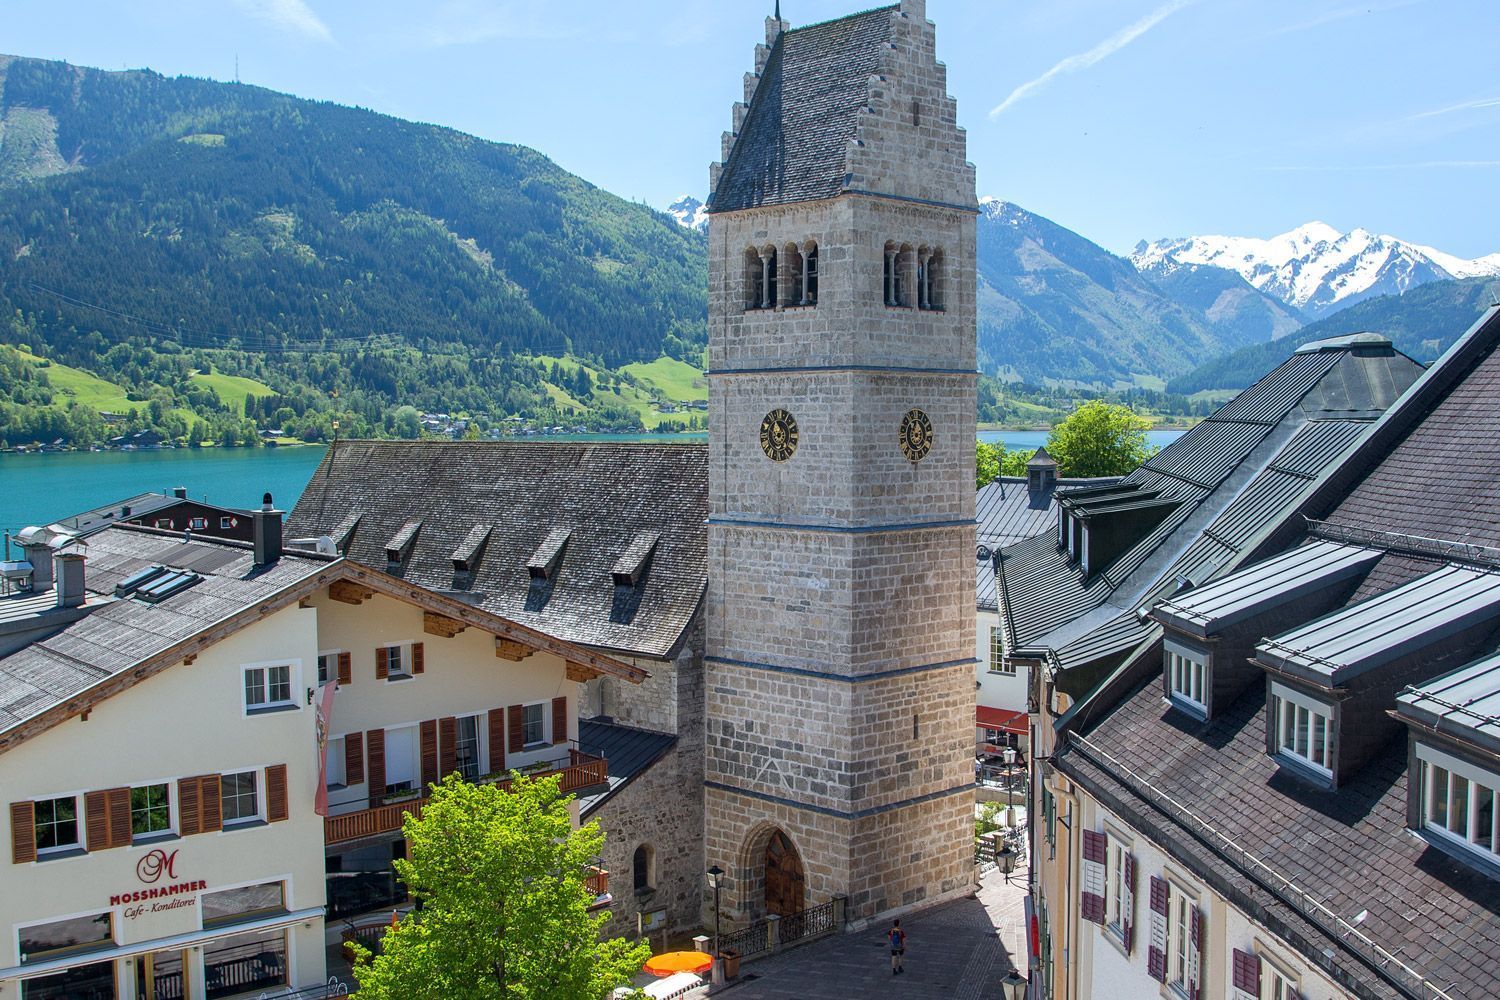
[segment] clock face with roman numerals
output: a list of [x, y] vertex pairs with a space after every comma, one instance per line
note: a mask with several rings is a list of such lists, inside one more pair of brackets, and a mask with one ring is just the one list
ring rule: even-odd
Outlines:
[[905, 414], [900, 425], [899, 439], [902, 452], [908, 460], [914, 463], [921, 461], [931, 450], [933, 438], [932, 424], [926, 413], [919, 409], [912, 409]]
[[792, 456], [798, 446], [799, 432], [795, 419], [786, 409], [775, 409], [766, 415], [760, 427], [760, 444], [767, 457], [776, 462], [786, 461]]

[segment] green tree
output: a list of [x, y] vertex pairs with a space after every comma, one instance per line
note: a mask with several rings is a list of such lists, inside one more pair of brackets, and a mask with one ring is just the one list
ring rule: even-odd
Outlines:
[[1000, 476], [1025, 478], [1028, 474], [1028, 463], [1035, 453], [1035, 450], [1017, 449], [1013, 450], [1005, 450], [1000, 459]]
[[604, 835], [594, 820], [574, 831], [557, 776], [533, 781], [517, 775], [510, 789], [468, 783], [451, 774], [434, 791], [420, 818], [408, 815], [403, 827], [410, 859], [394, 861], [396, 872], [422, 906], [387, 931], [378, 957], [363, 951], [355, 969], [361, 1000], [601, 1000], [614, 987], [628, 984], [650, 954], [649, 945], [616, 939], [601, 942], [597, 934], [608, 915], [588, 912], [594, 896], [584, 884], [590, 864], [602, 848]]
[[993, 481], [1000, 473], [1001, 454], [1002, 450], [1000, 446], [994, 445], [981, 441], [976, 441], [976, 489], [981, 489]]
[[1053, 429], [1047, 443], [1047, 450], [1058, 461], [1060, 477], [1120, 476], [1128, 474], [1156, 453], [1146, 444], [1145, 433], [1151, 426], [1150, 421], [1138, 415], [1127, 406], [1094, 400], [1082, 405]]

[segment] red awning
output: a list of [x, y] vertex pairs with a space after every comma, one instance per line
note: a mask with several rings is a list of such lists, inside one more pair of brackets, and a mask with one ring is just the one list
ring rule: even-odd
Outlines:
[[1027, 712], [976, 706], [976, 726], [1021, 735], [1028, 735], [1028, 717]]

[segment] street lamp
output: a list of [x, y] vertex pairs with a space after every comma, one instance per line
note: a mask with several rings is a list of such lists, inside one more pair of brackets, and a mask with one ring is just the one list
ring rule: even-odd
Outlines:
[[1013, 769], [1017, 755], [1016, 750], [1011, 747], [1005, 747], [1002, 756], [1006, 770], [1005, 777], [1007, 796], [1006, 826], [1014, 826], [1013, 797], [1013, 782], [1014, 778]]
[[1011, 882], [1011, 876], [1015, 869], [1017, 860], [1017, 852], [1008, 842], [1000, 851], [996, 852], [995, 858], [998, 868], [1004, 876], [1007, 884]]
[[1015, 969], [1011, 969], [1000, 984], [1002, 988], [1005, 1000], [1024, 1000], [1028, 984], [1027, 980], [1021, 977]]
[[716, 959], [719, 952], [720, 918], [720, 893], [722, 885], [722, 878], [725, 873], [719, 866], [715, 865], [708, 869], [707, 876], [709, 887], [714, 891], [715, 925], [714, 948], [714, 955]]

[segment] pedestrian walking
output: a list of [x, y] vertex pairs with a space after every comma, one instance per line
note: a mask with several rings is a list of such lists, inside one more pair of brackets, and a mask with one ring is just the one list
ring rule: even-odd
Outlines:
[[906, 934], [900, 925], [900, 919], [895, 919], [889, 932], [889, 940], [891, 952], [891, 964], [893, 976], [904, 972], [903, 962], [906, 938]]

